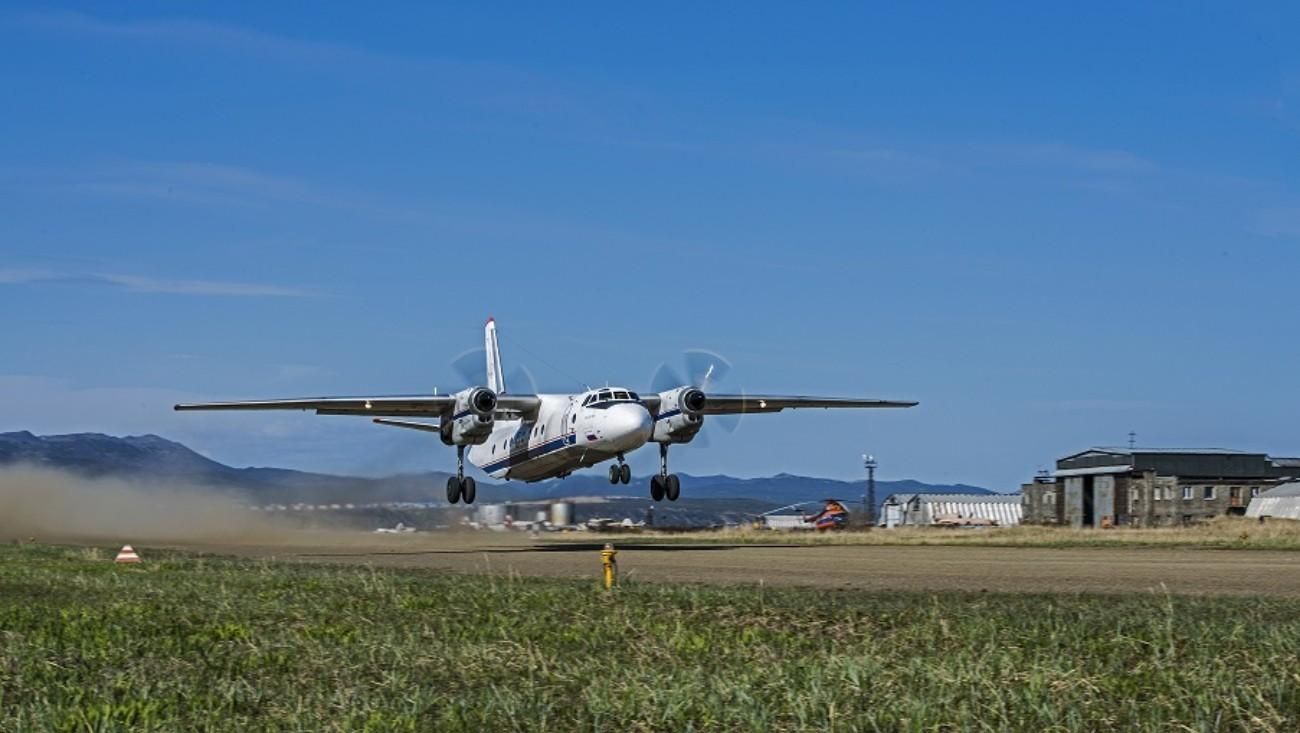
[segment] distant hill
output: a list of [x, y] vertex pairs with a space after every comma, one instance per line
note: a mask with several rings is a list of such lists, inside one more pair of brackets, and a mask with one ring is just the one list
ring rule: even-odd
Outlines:
[[[860, 501], [866, 490], [866, 481], [844, 481], [787, 474], [757, 478], [737, 478], [725, 475], [696, 476], [680, 473], [684, 494], [694, 498], [746, 498], [781, 505], [835, 498], [847, 501]], [[573, 496], [593, 496], [626, 495], [639, 497], [648, 492], [642, 489], [648, 484], [649, 477], [637, 478], [628, 486], [610, 486], [602, 470], [575, 474], [565, 479], [531, 484], [511, 484], [512, 498], [526, 500]], [[882, 501], [892, 493], [996, 493], [984, 488], [964, 485], [933, 485], [911, 480], [876, 482], [877, 501]]]
[[[117, 437], [93, 433], [40, 436], [24, 431], [0, 434], [0, 465], [27, 464], [75, 472], [83, 475], [120, 477], [152, 482], [180, 482], [239, 492], [256, 503], [423, 502], [440, 500], [448, 474], [441, 472], [396, 475], [380, 478], [351, 477], [272, 468], [234, 468], [202, 456], [182, 444], [153, 435]], [[866, 481], [851, 482], [786, 474], [769, 477], [743, 479], [724, 475], [692, 476], [682, 474], [683, 498], [699, 500], [747, 499], [751, 509], [836, 498], [847, 501], [861, 500]], [[615, 496], [646, 499], [648, 477], [639, 477], [630, 485], [610, 486], [603, 471], [587, 471], [563, 479], [532, 484], [480, 482], [482, 501], [523, 501], [575, 496]], [[963, 485], [935, 485], [908, 481], [877, 481], [877, 501], [893, 493], [995, 493], [983, 488]]]
[[322, 474], [275, 468], [234, 468], [204, 457], [182, 444], [153, 435], [118, 437], [94, 433], [42, 436], [23, 431], [0, 434], [0, 465], [22, 464], [68, 471], [90, 477], [110, 477], [132, 479], [154, 484], [181, 483], [237, 492], [249, 500], [261, 503], [312, 503], [354, 501], [377, 502], [426, 501], [441, 494], [439, 488], [446, 480], [447, 474], [398, 475], [376, 479]]

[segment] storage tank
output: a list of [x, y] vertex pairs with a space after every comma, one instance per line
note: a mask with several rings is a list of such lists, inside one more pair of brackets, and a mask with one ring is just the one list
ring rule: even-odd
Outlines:
[[475, 521], [482, 525], [488, 526], [504, 524], [507, 512], [507, 507], [503, 504], [484, 504], [476, 507], [475, 514]]
[[550, 505], [550, 520], [552, 525], [560, 527], [567, 526], [571, 526], [574, 522], [574, 506], [572, 502], [555, 502]]

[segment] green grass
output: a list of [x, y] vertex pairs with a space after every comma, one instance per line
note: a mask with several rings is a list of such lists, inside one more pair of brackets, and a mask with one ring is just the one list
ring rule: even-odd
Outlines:
[[414, 730], [914, 730], [919, 731], [1300, 730], [1300, 605], [1293, 601], [1129, 596], [880, 593], [628, 585], [607, 594], [592, 583], [196, 557], [145, 550], [145, 566], [114, 567], [110, 552], [30, 546], [0, 548], [0, 731]]

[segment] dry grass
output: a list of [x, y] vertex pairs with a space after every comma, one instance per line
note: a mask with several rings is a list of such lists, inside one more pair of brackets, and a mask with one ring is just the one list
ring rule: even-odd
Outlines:
[[[638, 542], [747, 543], [806, 545], [866, 545], [899, 546], [954, 545], [1014, 547], [1113, 547], [1117, 546], [1186, 547], [1225, 549], [1300, 550], [1300, 522], [1272, 519], [1263, 524], [1253, 520], [1225, 517], [1191, 527], [1143, 529], [1120, 528], [1101, 530], [1032, 526], [974, 529], [908, 528], [823, 533], [774, 531], [754, 528], [743, 528], [701, 532], [673, 533], [648, 533], [637, 537]], [[555, 535], [556, 539], [589, 542], [600, 535], [583, 534]]]

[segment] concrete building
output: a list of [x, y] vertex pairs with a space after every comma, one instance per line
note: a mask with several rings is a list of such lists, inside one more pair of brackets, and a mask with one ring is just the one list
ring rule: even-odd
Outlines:
[[1300, 482], [1292, 482], [1264, 491], [1257, 497], [1252, 499], [1246, 511], [1246, 516], [1254, 518], [1278, 518], [1296, 520], [1300, 520]]
[[1119, 448], [1097, 447], [1057, 460], [1055, 472], [1023, 486], [1026, 522], [1083, 527], [1135, 526], [1142, 527], [1183, 525], [1221, 515], [1244, 514], [1251, 499], [1270, 489], [1300, 475], [1300, 459], [1272, 459], [1267, 454], [1217, 449], [1204, 450]]
[[906, 494], [891, 494], [884, 502], [879, 523], [888, 528], [899, 526], [1013, 526], [1020, 523], [1022, 514], [1022, 501], [1020, 495], [1000, 494]]

